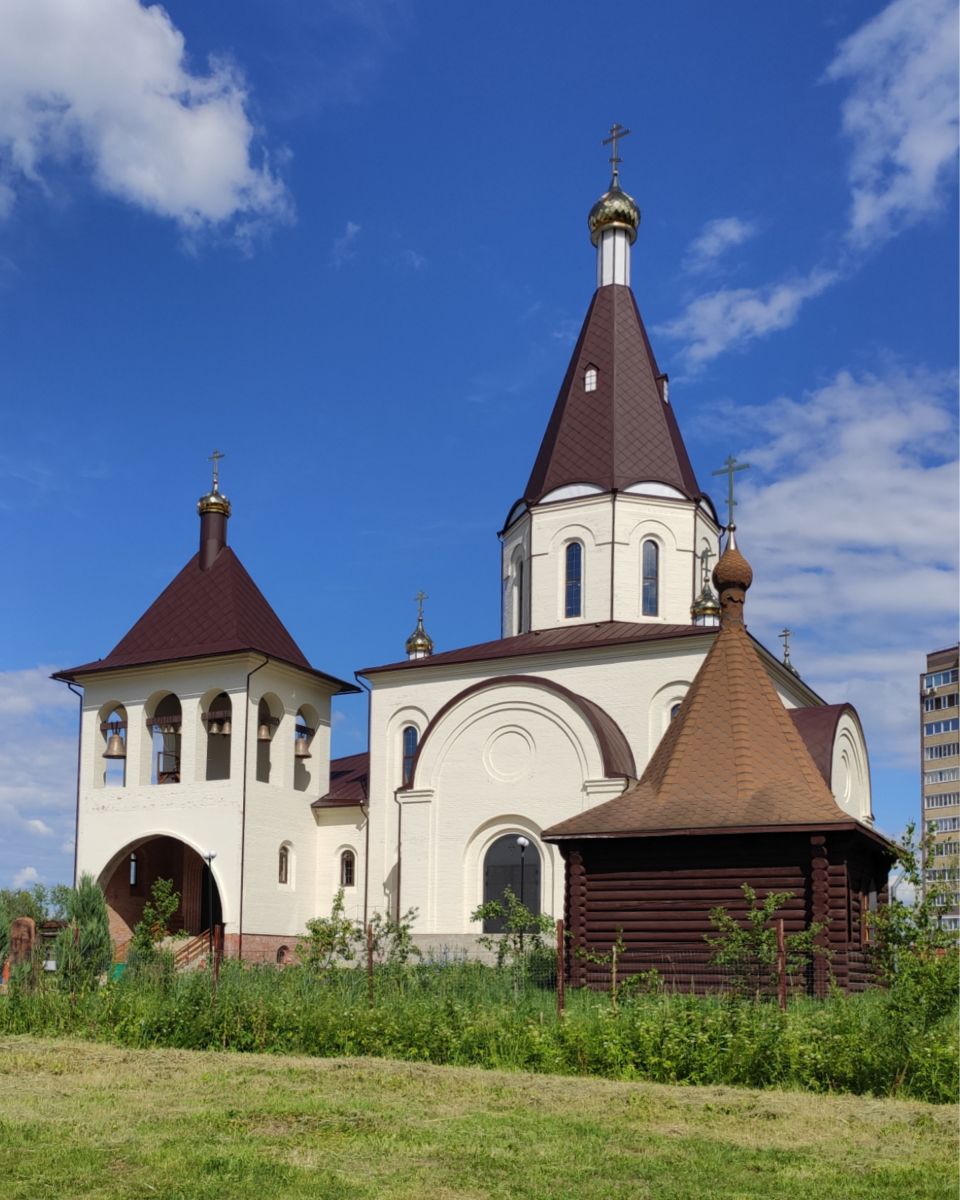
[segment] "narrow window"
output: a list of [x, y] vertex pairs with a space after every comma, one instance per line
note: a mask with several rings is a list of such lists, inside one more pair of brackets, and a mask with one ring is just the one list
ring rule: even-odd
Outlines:
[[289, 878], [289, 848], [285, 845], [280, 848], [278, 862], [278, 882], [282, 885], [288, 884]]
[[129, 859], [129, 884], [131, 891], [135, 891], [138, 881], [138, 866], [136, 854], [132, 852]]
[[413, 726], [406, 726], [402, 734], [402, 774], [403, 786], [409, 786], [412, 780], [413, 765], [418, 745], [418, 730]]
[[343, 888], [349, 888], [355, 886], [355, 857], [353, 851], [347, 850], [341, 854], [340, 865], [340, 886]]
[[289, 961], [289, 947], [285, 945], [281, 945], [276, 952], [276, 961], [278, 966], [285, 966]]
[[524, 632], [524, 584], [525, 580], [524, 561], [521, 552], [513, 558], [512, 583], [512, 619], [513, 633], [517, 635]]
[[598, 373], [596, 368], [591, 366], [586, 368], [584, 376], [584, 390], [587, 392], [592, 392], [596, 390]]
[[567, 545], [565, 556], [565, 598], [564, 615], [568, 618], [581, 616], [582, 570], [582, 545], [578, 542], [572, 542]]
[[681, 703], [677, 702], [672, 705], [670, 709], [670, 718], [671, 722], [673, 721], [679, 712], [681, 707]]
[[659, 547], [653, 540], [648, 540], [643, 543], [642, 552], [642, 616], [657, 616], [659, 609], [658, 597], [659, 587]]

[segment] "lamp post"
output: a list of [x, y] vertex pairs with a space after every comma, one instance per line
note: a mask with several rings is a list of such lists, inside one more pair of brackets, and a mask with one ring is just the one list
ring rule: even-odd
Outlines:
[[[516, 843], [520, 851], [520, 904], [524, 904], [525, 851], [529, 844], [529, 840], [525, 836], [521, 835], [516, 838]], [[521, 954], [523, 950], [523, 928], [521, 927], [519, 937]]]
[[212, 971], [214, 964], [213, 895], [212, 861], [216, 858], [216, 852], [208, 852], [204, 857], [208, 871], [208, 877], [207, 881], [208, 889], [208, 912], [210, 965]]

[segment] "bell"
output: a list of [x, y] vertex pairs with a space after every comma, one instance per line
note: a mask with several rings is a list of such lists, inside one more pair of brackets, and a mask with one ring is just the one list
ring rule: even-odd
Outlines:
[[228, 718], [222, 722], [220, 733], [224, 736], [230, 736], [231, 732], [232, 732], [230, 719]]
[[103, 757], [107, 759], [124, 759], [126, 756], [125, 744], [122, 737], [119, 732], [113, 732], [109, 737]]
[[269, 724], [265, 723], [261, 723], [258, 728], [257, 739], [260, 742], [270, 742], [272, 739], [271, 730]]
[[295, 744], [295, 759], [306, 759], [312, 757], [309, 748], [308, 742], [306, 738], [297, 736]]
[[218, 720], [212, 719], [208, 721], [208, 733], [211, 735], [218, 735], [222, 734], [222, 723]]

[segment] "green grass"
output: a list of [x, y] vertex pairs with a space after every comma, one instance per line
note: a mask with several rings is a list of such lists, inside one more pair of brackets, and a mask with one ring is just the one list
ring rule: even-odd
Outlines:
[[132, 1050], [71, 1040], [37, 1040], [23, 1036], [0, 1038], [0, 1170], [4, 1197], [235, 1200], [277, 1198], [543, 1198], [547, 1200], [695, 1200], [833, 1200], [869, 1200], [955, 1197], [957, 1189], [954, 1111], [917, 1102], [714, 1087], [700, 1088], [500, 1072], [364, 1059], [323, 1059], [168, 1050]]

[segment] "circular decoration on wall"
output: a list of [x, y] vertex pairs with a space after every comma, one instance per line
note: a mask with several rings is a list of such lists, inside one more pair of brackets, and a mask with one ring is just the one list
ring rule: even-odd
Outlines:
[[484, 766], [489, 776], [497, 782], [512, 783], [528, 778], [532, 773], [535, 747], [532, 739], [527, 731], [519, 727], [510, 726], [497, 729], [487, 740], [482, 756]]

